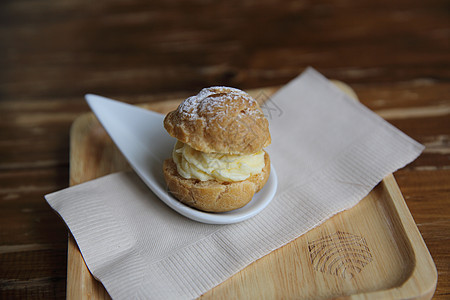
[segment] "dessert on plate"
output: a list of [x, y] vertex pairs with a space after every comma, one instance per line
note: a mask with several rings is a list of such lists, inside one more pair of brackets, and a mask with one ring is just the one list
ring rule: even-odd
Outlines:
[[164, 120], [164, 126], [170, 135], [177, 139], [172, 153], [172, 157], [164, 161], [163, 168], [164, 176], [169, 190], [180, 202], [203, 211], [214, 212], [225, 212], [242, 207], [250, 201], [255, 193], [259, 191], [266, 183], [270, 173], [270, 159], [268, 154], [262, 149], [271, 143], [268, 122], [258, 103], [246, 93], [238, 89], [227, 87], [210, 87], [202, 90], [196, 95], [188, 98], [181, 103], [177, 109], [167, 114]]

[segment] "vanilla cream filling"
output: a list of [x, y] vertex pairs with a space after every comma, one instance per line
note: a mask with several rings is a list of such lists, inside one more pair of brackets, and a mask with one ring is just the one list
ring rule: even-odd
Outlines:
[[257, 152], [249, 155], [238, 155], [215, 153], [205, 153], [196, 150], [184, 143], [177, 141], [172, 154], [173, 159], [177, 167], [178, 174], [187, 179], [197, 179], [202, 181], [213, 180], [228, 182], [241, 181], [246, 179], [253, 175], [261, 172], [265, 165], [265, 154], [263, 150]]

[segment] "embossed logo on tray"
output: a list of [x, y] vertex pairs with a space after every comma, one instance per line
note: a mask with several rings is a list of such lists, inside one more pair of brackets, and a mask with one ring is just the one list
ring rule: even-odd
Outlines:
[[365, 266], [372, 261], [372, 255], [364, 237], [344, 232], [338, 231], [334, 233], [317, 240], [308, 243], [308, 247], [312, 264], [315, 270], [328, 274], [335, 275], [344, 278], [352, 278], [362, 271]]

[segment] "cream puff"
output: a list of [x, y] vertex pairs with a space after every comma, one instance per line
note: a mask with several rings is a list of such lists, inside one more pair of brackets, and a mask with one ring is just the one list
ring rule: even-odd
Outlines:
[[266, 183], [270, 173], [270, 157], [263, 149], [271, 143], [268, 122], [262, 110], [256, 101], [246, 93], [238, 89], [226, 87], [211, 87], [201, 90], [199, 94], [188, 98], [181, 103], [178, 108], [167, 115], [164, 120], [164, 126], [170, 135], [177, 139], [172, 153], [172, 157], [164, 161], [163, 168], [164, 176], [170, 192], [181, 202], [197, 209], [210, 212], [225, 212], [242, 207], [250, 201], [255, 193], [259, 191]]

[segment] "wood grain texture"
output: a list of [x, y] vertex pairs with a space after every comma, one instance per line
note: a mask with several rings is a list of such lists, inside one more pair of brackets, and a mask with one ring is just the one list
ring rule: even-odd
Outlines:
[[[348, 297], [355, 299], [430, 299], [435, 291], [437, 276], [434, 264], [423, 240], [411, 216], [393, 176], [391, 174], [354, 208], [339, 214], [288, 244], [253, 263], [218, 286], [202, 295], [201, 299], [258, 299], [265, 298], [282, 299], [289, 298], [302, 299]], [[127, 164], [94, 116], [90, 112], [76, 120], [71, 130], [71, 168], [70, 175], [72, 184], [84, 182], [99, 176], [127, 168]], [[72, 237], [69, 242], [68, 279], [68, 299], [106, 299], [110, 298], [101, 284], [91, 276]], [[181, 100], [163, 102], [158, 107], [159, 112], [166, 113], [174, 108]], [[255, 96], [262, 94], [269, 96], [277, 89], [272, 88], [250, 92]], [[143, 105], [151, 110], [154, 104]]]
[[123, 0], [103, 2], [40, 0], [4, 0], [0, 5], [0, 298], [28, 298], [61, 299], [66, 293], [67, 229], [44, 201], [42, 195], [69, 186], [69, 145], [70, 127], [75, 118], [89, 110], [81, 96], [89, 91], [134, 103], [157, 102], [161, 106], [164, 101], [189, 95], [206, 86], [220, 84], [246, 89], [285, 84], [307, 66], [312, 65], [328, 77], [343, 80], [353, 87], [363, 103], [403, 131], [426, 146], [425, 152], [414, 162], [394, 174], [438, 269], [438, 283], [434, 298], [447, 299], [450, 293], [450, 204], [450, 144], [450, 120], [448, 111], [450, 104], [450, 39], [449, 8], [447, 0], [341, 1], [328, 0], [310, 1], [285, 0], [281, 1], [161, 1]]

